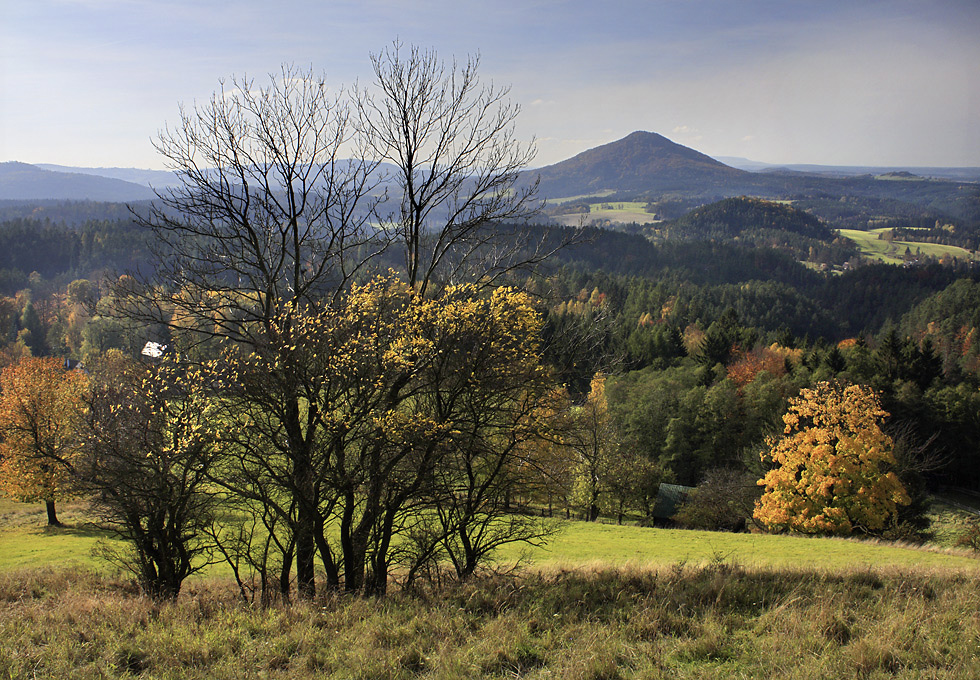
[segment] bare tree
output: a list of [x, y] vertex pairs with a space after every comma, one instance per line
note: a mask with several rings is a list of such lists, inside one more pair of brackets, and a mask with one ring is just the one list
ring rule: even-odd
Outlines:
[[162, 131], [154, 145], [181, 183], [160, 192], [148, 217], [140, 219], [157, 235], [157, 280], [169, 284], [164, 310], [170, 316], [199, 322], [193, 331], [248, 342], [264, 342], [273, 318], [284, 309], [341, 293], [349, 279], [378, 252], [365, 250], [375, 232], [369, 225], [376, 168], [357, 147], [348, 103], [342, 92], [332, 97], [324, 77], [285, 65], [266, 87], [258, 87], [252, 78], [233, 79], [220, 87], [207, 104], [180, 111], [180, 124]]
[[396, 167], [389, 179], [397, 206], [382, 216], [384, 225], [404, 250], [407, 281], [424, 296], [430, 285], [482, 277], [489, 280], [515, 267], [540, 261], [546, 254], [535, 244], [529, 244], [525, 233], [512, 233], [503, 239], [487, 227], [490, 221], [522, 220], [534, 214], [537, 182], [522, 181], [521, 174], [536, 154], [532, 144], [521, 144], [515, 139], [514, 122], [521, 108], [506, 99], [510, 88], [482, 85], [478, 75], [479, 56], [470, 56], [464, 64], [442, 62], [436, 53], [413, 47], [405, 48], [397, 42], [372, 58], [375, 75], [374, 89], [357, 92], [354, 102], [359, 112], [357, 124], [376, 160]]

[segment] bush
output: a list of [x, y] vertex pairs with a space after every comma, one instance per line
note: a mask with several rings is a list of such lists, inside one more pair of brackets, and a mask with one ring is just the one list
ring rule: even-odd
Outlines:
[[980, 521], [974, 519], [970, 525], [957, 539], [956, 546], [961, 547], [967, 547], [971, 549], [975, 552], [980, 552]]
[[745, 529], [747, 519], [752, 516], [755, 500], [761, 495], [753, 474], [723, 468], [708, 471], [700, 484], [690, 493], [673, 518], [683, 527], [692, 529], [730, 531], [740, 531]]

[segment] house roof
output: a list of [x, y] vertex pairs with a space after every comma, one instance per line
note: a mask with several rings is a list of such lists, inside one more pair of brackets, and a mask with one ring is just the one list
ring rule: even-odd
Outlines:
[[669, 519], [678, 511], [679, 507], [686, 499], [688, 494], [695, 489], [693, 487], [673, 484], [661, 483], [658, 492], [655, 504], [652, 513], [653, 516], [660, 519]]

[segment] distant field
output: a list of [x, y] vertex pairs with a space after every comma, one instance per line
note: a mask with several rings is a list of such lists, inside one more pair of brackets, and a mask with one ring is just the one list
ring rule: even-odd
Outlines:
[[[884, 543], [839, 539], [658, 529], [572, 521], [561, 523], [562, 532], [546, 546], [530, 550], [525, 557], [533, 567], [621, 566], [626, 564], [660, 566], [682, 563], [695, 564], [730, 561], [749, 567], [799, 567], [829, 569], [875, 566], [946, 568], [980, 572], [980, 561], [964, 551], [927, 550]], [[107, 537], [87, 524], [82, 504], [68, 504], [60, 513], [65, 529], [44, 528], [43, 505], [25, 505], [0, 499], [0, 571], [28, 567], [75, 564], [86, 567], [99, 567], [105, 564], [91, 553], [97, 542]], [[514, 547], [500, 555], [503, 562], [516, 562], [521, 556], [520, 548]], [[222, 567], [214, 567], [207, 573], [212, 576], [225, 576]]]
[[625, 223], [629, 222], [646, 223], [655, 221], [652, 215], [645, 211], [646, 202], [612, 202], [608, 203], [594, 203], [590, 205], [590, 218], [596, 220], [608, 220], [614, 222]]
[[[574, 226], [583, 222], [587, 224], [594, 222], [607, 221], [614, 223], [637, 223], [642, 224], [656, 222], [653, 215], [645, 211], [646, 202], [618, 201], [604, 203], [593, 203], [589, 205], [590, 210], [589, 214], [581, 213], [572, 213], [564, 215], [557, 215], [552, 218], [567, 226]], [[566, 202], [574, 199], [562, 199], [558, 202]]]
[[611, 195], [616, 192], [612, 190], [607, 190], [590, 194], [579, 195], [559, 198], [548, 198], [547, 201], [550, 204], [559, 205], [570, 202], [591, 198], [598, 198]]
[[895, 241], [889, 242], [877, 237], [882, 233], [889, 230], [886, 228], [867, 231], [844, 229], [838, 230], [841, 235], [855, 242], [863, 255], [890, 264], [901, 264], [907, 247], [914, 253], [918, 250], [923, 254], [937, 258], [947, 254], [957, 259], [978, 259], [965, 249], [953, 246], [905, 241]]

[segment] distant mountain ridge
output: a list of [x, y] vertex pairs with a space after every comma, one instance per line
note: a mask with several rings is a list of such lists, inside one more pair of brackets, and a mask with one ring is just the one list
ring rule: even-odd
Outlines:
[[36, 167], [55, 172], [84, 174], [116, 179], [143, 185], [147, 187], [160, 188], [174, 185], [178, 183], [177, 175], [170, 171], [134, 168], [104, 167], [99, 168], [66, 166], [50, 164], [32, 164]]
[[0, 166], [0, 200], [83, 200], [113, 202], [138, 201], [154, 198], [154, 193], [148, 187], [119, 179], [80, 173], [58, 172], [43, 169], [33, 165], [17, 162], [2, 162]]
[[[957, 217], [980, 223], [980, 206], [976, 203], [975, 188], [980, 179], [980, 168], [878, 168], [799, 165], [774, 166], [745, 159], [729, 159], [737, 168], [652, 132], [636, 131], [619, 140], [581, 152], [570, 159], [523, 173], [521, 183], [539, 180], [539, 197], [548, 200], [587, 196], [600, 197], [615, 195], [617, 200], [663, 203], [657, 213], [676, 217], [678, 207], [694, 207], [729, 197], [750, 196], [772, 199], [810, 200], [804, 207], [825, 218], [849, 226], [867, 224], [869, 219], [899, 219], [914, 226]], [[109, 202], [133, 202], [155, 198], [148, 186], [164, 190], [178, 181], [172, 172], [126, 168], [85, 168], [0, 162], [0, 200], [85, 200]], [[385, 167], [378, 169], [378, 194], [384, 190]], [[827, 197], [849, 197], [847, 205], [829, 202]], [[908, 221], [913, 212], [917, 223]]]
[[980, 167], [894, 166], [837, 166], [813, 164], [773, 164], [740, 157], [716, 156], [715, 159], [732, 167], [752, 172], [770, 172], [776, 170], [781, 170], [834, 177], [854, 177], [864, 175], [887, 175], [895, 173], [907, 172], [920, 177], [955, 181], [972, 182], [980, 181]]

